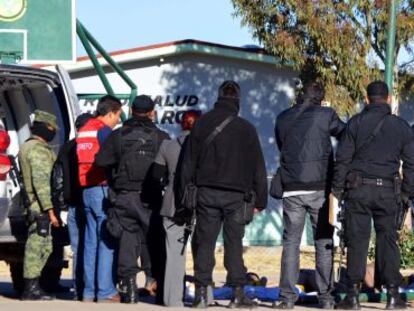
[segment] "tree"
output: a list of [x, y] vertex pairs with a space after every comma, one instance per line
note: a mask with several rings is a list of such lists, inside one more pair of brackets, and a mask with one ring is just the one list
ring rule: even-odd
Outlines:
[[[273, 0], [232, 0], [237, 16], [241, 16], [243, 25], [247, 25], [266, 50], [280, 59], [281, 64], [293, 66], [299, 72], [303, 82], [316, 77], [326, 85], [326, 99], [343, 113], [354, 113], [355, 103], [364, 99], [367, 84], [374, 79], [382, 79], [386, 52], [386, 36], [388, 20], [387, 4], [386, 0]], [[399, 59], [394, 68], [395, 75], [394, 90], [397, 97], [409, 94], [414, 91], [414, 0], [399, 0], [397, 21], [397, 34], [395, 56]]]

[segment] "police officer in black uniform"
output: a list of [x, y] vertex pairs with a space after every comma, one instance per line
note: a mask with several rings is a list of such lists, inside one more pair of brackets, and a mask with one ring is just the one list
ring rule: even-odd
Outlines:
[[[147, 278], [146, 288], [152, 277], [157, 278], [156, 274], [163, 275], [159, 267], [151, 267], [155, 262], [159, 262], [162, 256], [156, 251], [164, 242], [159, 243], [157, 239], [163, 231], [161, 222], [159, 230], [155, 226], [154, 217], [158, 217], [152, 210], [160, 207], [162, 198], [160, 189], [151, 179], [151, 169], [156, 155], [163, 140], [169, 139], [168, 134], [157, 128], [153, 121], [155, 114], [153, 101], [149, 96], [141, 95], [136, 97], [132, 104], [132, 117], [124, 123], [122, 127], [111, 134], [105, 142], [96, 157], [96, 165], [107, 168], [110, 173], [110, 186], [116, 195], [114, 208], [122, 228], [119, 243], [118, 267], [117, 272], [121, 290], [121, 302], [130, 303], [136, 303], [138, 300], [136, 284], [136, 275], [138, 271], [137, 259], [141, 256], [141, 266], [144, 270]], [[152, 263], [148, 262], [148, 253]]]
[[[387, 85], [381, 81], [374, 81], [367, 88], [368, 104], [363, 111], [352, 118], [349, 122], [338, 147], [333, 182], [333, 192], [336, 197], [344, 196], [345, 202], [345, 238], [348, 250], [347, 257], [347, 268], [348, 290], [346, 298], [337, 305], [337, 309], [360, 309], [358, 297], [361, 282], [365, 275], [367, 253], [371, 231], [371, 223], [373, 218], [376, 235], [376, 270], [379, 274], [379, 280], [387, 289], [387, 309], [405, 309], [405, 303], [399, 295], [398, 288], [402, 279], [399, 271], [400, 261], [400, 254], [397, 243], [397, 234], [396, 217], [399, 206], [398, 200], [407, 200], [414, 195], [414, 135], [407, 122], [397, 116], [391, 114], [389, 93]], [[402, 168], [402, 182], [399, 176], [400, 161], [403, 161]]]

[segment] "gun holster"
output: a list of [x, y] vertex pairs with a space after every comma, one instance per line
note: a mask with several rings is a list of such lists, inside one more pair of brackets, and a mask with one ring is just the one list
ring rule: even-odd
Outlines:
[[50, 221], [49, 217], [47, 213], [40, 213], [35, 216], [37, 234], [42, 237], [46, 237], [50, 235]]

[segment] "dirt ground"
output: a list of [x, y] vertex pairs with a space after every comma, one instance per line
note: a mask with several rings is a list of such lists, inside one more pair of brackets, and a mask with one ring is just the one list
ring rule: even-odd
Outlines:
[[[249, 272], [256, 272], [260, 277], [264, 276], [268, 278], [268, 285], [277, 286], [280, 273], [280, 268], [282, 251], [282, 247], [278, 246], [274, 247], [245, 247], [244, 254], [244, 260]], [[314, 248], [310, 246], [301, 247], [301, 256], [300, 261], [302, 269], [313, 269], [315, 265], [314, 260]], [[222, 246], [218, 246], [216, 250], [216, 264], [214, 272], [218, 279], [218, 282], [224, 281], [226, 272], [223, 263], [224, 252]], [[187, 267], [186, 265], [187, 274], [192, 275], [193, 273], [193, 263], [191, 254], [189, 251], [187, 254]], [[0, 276], [9, 276], [9, 268], [5, 262], [0, 261]], [[69, 268], [63, 270], [62, 275], [68, 279], [71, 275], [71, 264], [69, 264]], [[414, 273], [414, 270], [402, 270], [403, 275], [409, 275]], [[336, 257], [336, 264], [339, 260], [338, 254]], [[70, 258], [70, 254], [68, 254], [68, 258]]]
[[[0, 309], [8, 310], [12, 309], [16, 311], [29, 309], [34, 311], [48, 309], [53, 310], [58, 309], [63, 311], [76, 309], [77, 310], [119, 310], [136, 309], [137, 307], [142, 310], [165, 310], [165, 307], [157, 306], [147, 302], [141, 302], [138, 306], [115, 304], [102, 304], [73, 302], [70, 297], [63, 296], [52, 302], [22, 302], [18, 300], [15, 292], [13, 291], [10, 279], [8, 266], [4, 262], [0, 262]], [[246, 247], [244, 257], [245, 263], [249, 271], [255, 272], [261, 276], [266, 276], [268, 279], [268, 285], [273, 286], [277, 285], [280, 273], [281, 247]], [[216, 267], [214, 277], [216, 286], [221, 286], [225, 281], [225, 270], [223, 266], [223, 249], [219, 246], [216, 251]], [[301, 267], [310, 269], [314, 268], [314, 255], [312, 247], [306, 247], [301, 249]], [[372, 310], [374, 309], [383, 310], [385, 306], [383, 303], [363, 303], [363, 310]], [[71, 271], [69, 267], [63, 271], [63, 279], [62, 284], [66, 286], [70, 286], [70, 280]], [[303, 306], [296, 306], [295, 310], [320, 310], [314, 305], [305, 305]], [[192, 263], [191, 254], [187, 255], [187, 273], [192, 275]], [[228, 301], [219, 301], [219, 306], [210, 308], [208, 310], [222, 310], [227, 305]], [[271, 303], [261, 303], [258, 310], [268, 310]], [[140, 273], [138, 280], [139, 285], [143, 285], [143, 277]], [[413, 273], [414, 271], [403, 271], [404, 276]], [[174, 308], [177, 310], [188, 310], [188, 308]]]

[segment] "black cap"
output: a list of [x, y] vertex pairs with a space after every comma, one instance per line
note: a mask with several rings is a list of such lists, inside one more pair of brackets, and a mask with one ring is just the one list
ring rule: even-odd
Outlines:
[[135, 98], [132, 104], [132, 108], [135, 112], [140, 113], [146, 113], [151, 111], [154, 110], [155, 104], [154, 102], [149, 96], [145, 95], [140, 95], [136, 97]]
[[219, 97], [222, 98], [228, 98], [239, 99], [240, 97], [240, 87], [236, 82], [231, 80], [227, 80], [222, 83], [219, 88]]
[[367, 88], [367, 95], [369, 98], [374, 97], [387, 98], [389, 94], [389, 90], [387, 85], [385, 82], [381, 81], [375, 81], [371, 83], [370, 83]]
[[89, 119], [93, 117], [94, 116], [90, 113], [83, 113], [78, 116], [75, 121], [75, 126], [77, 130], [78, 130], [84, 126]]

